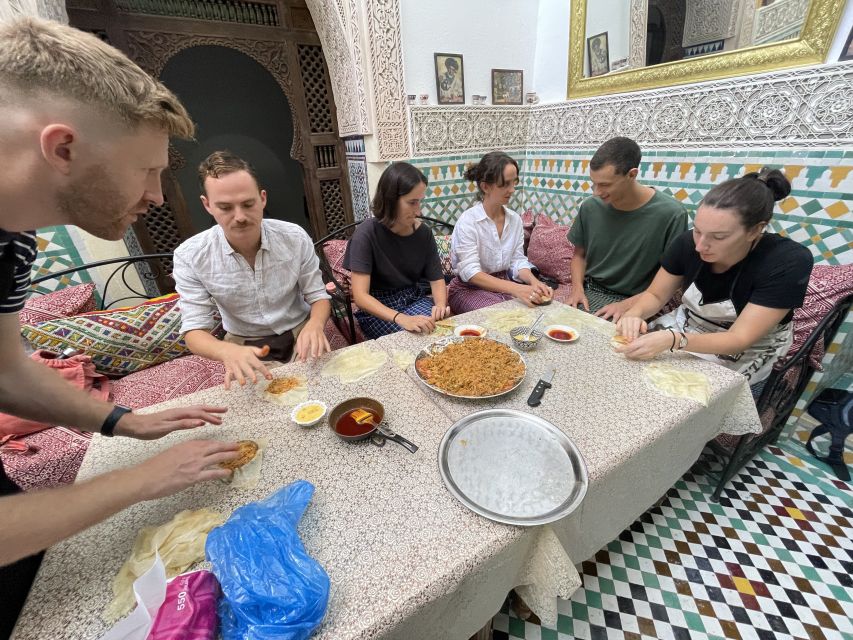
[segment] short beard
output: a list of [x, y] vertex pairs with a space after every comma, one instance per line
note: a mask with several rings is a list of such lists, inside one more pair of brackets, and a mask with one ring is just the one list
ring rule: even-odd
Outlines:
[[68, 222], [99, 238], [107, 240], [120, 240], [129, 226], [124, 220], [127, 211], [121, 192], [103, 165], [94, 165], [85, 171], [83, 176], [60, 191], [57, 197], [57, 204], [62, 215]]

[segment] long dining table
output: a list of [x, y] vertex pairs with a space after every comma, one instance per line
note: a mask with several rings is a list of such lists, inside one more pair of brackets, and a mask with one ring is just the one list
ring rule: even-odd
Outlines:
[[[180, 441], [195, 438], [266, 440], [260, 483], [252, 489], [237, 489], [224, 482], [202, 483], [170, 497], [139, 503], [49, 549], [13, 635], [16, 640], [51, 638], [98, 638], [110, 627], [102, 616], [112, 598], [111, 581], [126, 560], [139, 529], [166, 522], [181, 510], [207, 508], [228, 515], [240, 505], [259, 500], [298, 478], [311, 482], [317, 490], [297, 529], [307, 550], [326, 570], [332, 583], [327, 613], [314, 637], [322, 639], [465, 639], [480, 630], [498, 610], [513, 587], [545, 624], [556, 624], [557, 597], [568, 598], [581, 584], [576, 567], [608, 543], [665, 494], [698, 457], [705, 443], [720, 433], [743, 434], [760, 431], [760, 422], [745, 378], [724, 368], [683, 353], [660, 355], [659, 360], [708, 376], [711, 392], [707, 407], [693, 400], [663, 395], [644, 380], [643, 363], [625, 359], [609, 347], [614, 325], [556, 302], [543, 310], [552, 317], [571, 321], [581, 337], [574, 343], [560, 344], [543, 338], [534, 350], [523, 354], [528, 373], [517, 390], [492, 400], [461, 400], [437, 393], [420, 382], [412, 365], [400, 365], [438, 338], [402, 332], [365, 343], [367, 349], [387, 353], [387, 362], [371, 376], [348, 384], [322, 374], [323, 366], [340, 351], [308, 363], [293, 362], [274, 369], [275, 376], [298, 375], [306, 377], [309, 397], [332, 406], [351, 397], [367, 396], [383, 403], [387, 425], [419, 446], [415, 454], [389, 441], [384, 447], [341, 441], [324, 421], [315, 427], [301, 428], [289, 420], [290, 409], [264, 401], [257, 387], [212, 388], [146, 409], [150, 411], [198, 403], [228, 406], [224, 424], [172, 434], [156, 442], [96, 437], [87, 452], [77, 481], [140, 461]], [[554, 424], [574, 442], [585, 460], [590, 484], [585, 499], [573, 513], [548, 525], [521, 527], [493, 522], [468, 510], [445, 489], [438, 467], [439, 445], [446, 431], [463, 417], [486, 407], [526, 410]], [[453, 318], [454, 323], [492, 324], [497, 313], [527, 309], [517, 301], [508, 302]], [[553, 367], [557, 372], [539, 407], [531, 408], [525, 403], [539, 377]], [[506, 330], [490, 330], [489, 337], [511, 343]]]

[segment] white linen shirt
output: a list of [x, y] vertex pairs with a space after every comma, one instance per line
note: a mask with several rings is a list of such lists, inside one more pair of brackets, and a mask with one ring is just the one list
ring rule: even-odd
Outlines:
[[522, 269], [535, 267], [526, 258], [523, 251], [524, 234], [521, 216], [504, 206], [505, 220], [502, 236], [498, 237], [496, 225], [487, 215], [481, 202], [462, 213], [455, 224], [451, 242], [451, 265], [461, 280], [467, 282], [478, 272], [489, 274], [508, 271], [514, 280], [518, 280], [518, 272]]
[[228, 242], [221, 227], [217, 225], [186, 240], [175, 250], [173, 275], [180, 298], [183, 332], [198, 329], [212, 329], [215, 325], [214, 313], [218, 310], [225, 330], [234, 335], [245, 337], [258, 337], [282, 334], [304, 321], [310, 312], [310, 304], [328, 297], [319, 269], [319, 262], [308, 234], [298, 225], [278, 220], [263, 219], [261, 229], [261, 245], [256, 257], [254, 269]]

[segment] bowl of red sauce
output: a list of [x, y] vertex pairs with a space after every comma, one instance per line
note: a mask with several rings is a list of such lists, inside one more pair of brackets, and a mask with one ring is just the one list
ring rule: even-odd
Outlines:
[[458, 337], [485, 337], [487, 333], [487, 329], [483, 326], [472, 324], [458, 325], [454, 330], [454, 335]]
[[564, 343], [574, 342], [578, 339], [579, 335], [577, 330], [567, 325], [554, 324], [545, 327], [544, 332], [547, 337], [554, 341]]

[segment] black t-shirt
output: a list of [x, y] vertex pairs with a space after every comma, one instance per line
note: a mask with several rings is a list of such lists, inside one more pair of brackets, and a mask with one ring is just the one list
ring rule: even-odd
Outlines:
[[718, 302], [731, 298], [738, 315], [748, 303], [776, 309], [792, 309], [780, 322], [787, 323], [793, 316], [793, 310], [802, 306], [813, 264], [813, 257], [806, 247], [790, 239], [771, 233], [765, 233], [759, 242], [743, 260], [722, 273], [712, 273], [710, 265], [703, 261], [696, 250], [692, 230], [688, 230], [675, 239], [664, 254], [660, 264], [671, 274], [684, 277], [683, 289], [686, 290], [693, 282], [701, 293], [703, 304]]
[[371, 275], [370, 289], [378, 291], [395, 290], [413, 286], [423, 280], [432, 282], [443, 278], [440, 259], [433, 234], [429, 226], [423, 223], [409, 236], [396, 235], [376, 218], [368, 218], [358, 226], [347, 246], [343, 266], [352, 271]]

